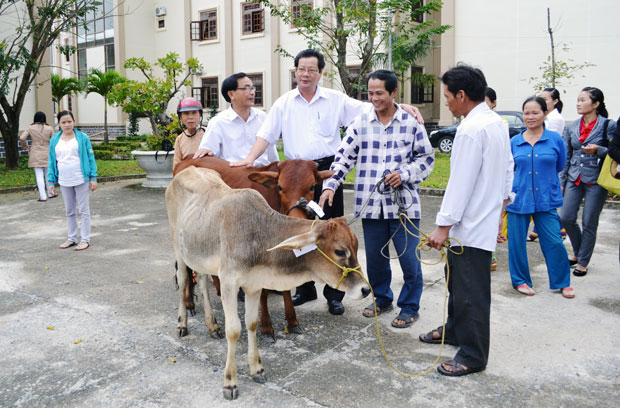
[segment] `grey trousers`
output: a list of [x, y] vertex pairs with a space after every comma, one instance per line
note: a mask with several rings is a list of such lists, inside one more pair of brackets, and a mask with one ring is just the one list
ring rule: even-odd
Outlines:
[[77, 186], [71, 187], [60, 186], [65, 205], [68, 227], [68, 241], [77, 242], [78, 220], [77, 211], [79, 210], [81, 221], [81, 242], [90, 242], [91, 225], [90, 218], [89, 199], [90, 185], [89, 181]]
[[[595, 246], [599, 217], [608, 194], [608, 191], [598, 185], [588, 185], [584, 183], [577, 185], [572, 182], [567, 182], [564, 191], [564, 203], [560, 215], [562, 226], [565, 228], [573, 249], [573, 254], [577, 257], [579, 266], [587, 267], [589, 263]], [[581, 229], [577, 222], [578, 210], [583, 199], [584, 205], [582, 215], [582, 226]]]

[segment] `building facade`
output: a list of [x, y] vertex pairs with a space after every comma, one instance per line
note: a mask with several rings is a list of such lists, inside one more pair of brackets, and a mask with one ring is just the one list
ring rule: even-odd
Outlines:
[[[87, 18], [87, 28], [60, 36], [59, 44], [76, 46], [78, 52], [67, 58], [51, 48], [50, 57], [52, 70], [62, 76], [82, 77], [92, 68], [115, 69], [128, 78], [142, 80], [141, 73], [125, 70], [123, 66], [127, 58], [137, 56], [152, 62], [174, 50], [183, 61], [195, 56], [203, 66], [202, 72], [191, 77], [192, 86], [182, 90], [177, 97], [194, 96], [206, 107], [222, 111], [228, 107], [219, 90], [223, 79], [240, 70], [250, 75], [256, 86], [256, 106], [267, 111], [278, 97], [294, 87], [293, 60], [274, 51], [279, 46], [293, 54], [307, 47], [305, 40], [296, 33], [295, 27], [283, 22], [256, 3], [240, 0], [146, 0], [139, 2], [112, 0], [103, 0], [100, 9]], [[453, 27], [435, 41], [437, 45], [422, 63], [411, 70], [438, 75], [461, 61], [480, 67], [484, 71], [489, 84], [498, 92], [498, 110], [520, 110], [522, 101], [535, 92], [528, 79], [540, 75], [539, 67], [550, 53], [546, 9], [550, 8], [556, 44], [567, 49], [556, 56], [560, 59], [576, 63], [588, 62], [595, 65], [584, 69], [561, 89], [565, 107], [564, 116], [568, 121], [576, 118], [575, 101], [580, 89], [586, 86], [597, 86], [604, 91], [610, 116], [620, 114], [620, 84], [614, 80], [617, 57], [613, 47], [620, 39], [620, 28], [612, 20], [620, 6], [615, 0], [601, 0], [585, 3], [550, 0], [542, 2], [535, 0], [462, 1], [444, 0], [442, 11], [431, 19]], [[405, 83], [402, 101], [418, 106], [427, 123], [452, 124], [454, 120], [444, 104], [441, 83], [425, 88]], [[95, 94], [64, 97], [60, 108], [75, 111], [78, 126], [93, 135], [103, 127], [103, 97]], [[47, 93], [35, 90], [30, 97], [20, 121], [21, 128], [26, 128], [36, 110], [51, 110], [51, 100], [45, 101]], [[113, 132], [123, 132], [128, 118], [119, 108], [108, 107], [108, 120]], [[279, 0], [293, 8], [305, 4], [320, 7], [326, 0]], [[337, 80], [325, 74], [320, 85], [337, 89], [342, 89]], [[350, 70], [355, 70], [359, 64], [352, 52], [348, 61]], [[169, 111], [174, 112], [178, 98], [170, 102]], [[140, 132], [149, 133], [148, 123], [144, 121]], [[47, 74], [43, 71], [37, 83], [45, 83]], [[334, 69], [327, 65], [326, 74]]]

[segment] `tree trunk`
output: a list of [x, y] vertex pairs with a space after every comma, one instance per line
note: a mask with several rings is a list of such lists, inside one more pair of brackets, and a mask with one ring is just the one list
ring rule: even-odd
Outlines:
[[552, 87], [555, 88], [556, 76], [555, 53], [555, 49], [553, 35], [553, 31], [550, 24], [550, 10], [551, 9], [547, 8], [547, 29], [550, 37], [551, 49], [551, 60], [552, 74], [551, 78], [552, 82]]
[[[336, 27], [336, 40], [337, 68], [345, 93], [349, 96], [355, 98], [358, 90], [351, 85], [351, 81], [347, 64], [347, 36], [343, 33], [344, 29], [344, 16], [342, 12], [338, 11], [335, 13]], [[335, 10], [339, 10], [339, 0], [334, 0], [334, 6]]]
[[107, 97], [104, 96], [104, 144], [108, 145], [107, 144], [109, 143], [108, 134], [108, 130], [107, 111]]
[[18, 167], [19, 159], [18, 128], [19, 127], [12, 126], [16, 123], [18, 124], [19, 122], [10, 121], [7, 126], [4, 124], [0, 125], [0, 131], [2, 135], [4, 142], [4, 146], [6, 157], [6, 169], [15, 169]]
[[149, 114], [149, 119], [152, 129], [154, 135], [161, 136], [157, 123], [153, 114]]
[[[2, 135], [6, 157], [6, 169], [15, 169], [18, 167], [19, 157], [19, 145], [18, 141], [19, 125], [19, 117], [15, 113], [15, 109], [4, 109], [4, 115], [0, 115], [0, 132]], [[4, 108], [8, 104], [3, 104]]]

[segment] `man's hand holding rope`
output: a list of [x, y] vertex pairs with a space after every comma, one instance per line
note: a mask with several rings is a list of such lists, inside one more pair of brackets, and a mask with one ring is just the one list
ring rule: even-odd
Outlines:
[[449, 231], [450, 233], [451, 226], [438, 226], [432, 233], [428, 235], [426, 241], [427, 241], [427, 245], [435, 249], [440, 250], [444, 244], [448, 239]]

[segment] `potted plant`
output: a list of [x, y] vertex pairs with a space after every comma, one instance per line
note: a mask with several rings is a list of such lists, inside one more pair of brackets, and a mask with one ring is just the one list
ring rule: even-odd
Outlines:
[[[166, 187], [172, 178], [173, 151], [162, 151], [162, 143], [164, 139], [169, 140], [174, 146], [174, 140], [179, 131], [178, 118], [167, 114], [168, 103], [179, 92], [181, 88], [191, 86], [190, 76], [201, 72], [202, 67], [196, 58], [190, 58], [184, 64], [179, 61], [179, 55], [171, 51], [165, 56], [158, 59], [153, 65], [142, 58], [129, 58], [124, 65], [125, 68], [141, 72], [144, 77], [144, 81], [128, 80], [114, 86], [109, 96], [110, 102], [122, 107], [123, 111], [129, 114], [138, 114], [149, 119], [153, 133], [148, 139], [144, 150], [136, 150], [132, 152], [139, 164], [147, 173], [147, 178], [143, 186], [148, 187]], [[158, 77], [153, 73], [154, 67], [164, 74]]]
[[[166, 188], [172, 179], [174, 151], [172, 149], [178, 133], [178, 120], [174, 114], [173, 120], [171, 124], [167, 126], [162, 135], [153, 134], [148, 136], [142, 147], [131, 152], [140, 166], [147, 173], [146, 180], [141, 186], [155, 188]], [[166, 140], [167, 149], [163, 148], [164, 140]]]

